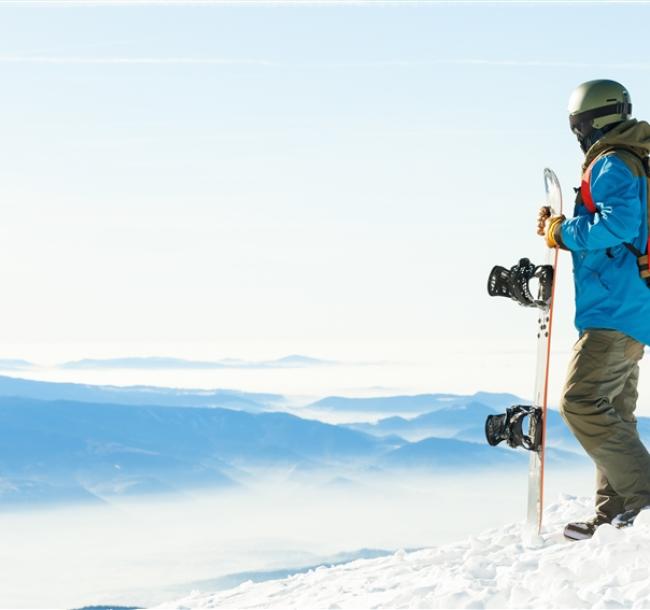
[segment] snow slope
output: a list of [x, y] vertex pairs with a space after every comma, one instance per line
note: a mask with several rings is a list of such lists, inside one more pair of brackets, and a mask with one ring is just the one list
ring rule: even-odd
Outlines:
[[546, 510], [542, 540], [526, 544], [522, 540], [522, 523], [515, 523], [454, 544], [408, 553], [400, 551], [391, 556], [369, 560], [360, 560], [334, 567], [323, 567], [284, 579], [255, 584], [247, 582], [234, 589], [214, 594], [195, 593], [183, 599], [158, 606], [157, 610], [175, 610], [217, 608], [357, 608], [650, 608], [650, 511], [641, 514], [633, 528], [617, 530], [610, 526], [601, 526], [593, 539], [579, 542], [566, 542], [561, 535], [563, 525], [568, 521], [585, 518], [592, 514], [592, 500], [566, 496]]

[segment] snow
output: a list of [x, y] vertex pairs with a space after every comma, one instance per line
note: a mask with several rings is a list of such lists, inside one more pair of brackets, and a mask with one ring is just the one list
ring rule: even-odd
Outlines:
[[564, 496], [545, 511], [545, 525], [537, 545], [525, 542], [523, 523], [511, 524], [456, 543], [414, 552], [399, 551], [390, 556], [371, 560], [360, 560], [333, 567], [322, 567], [284, 579], [254, 584], [249, 581], [231, 590], [208, 594], [195, 592], [186, 598], [158, 606], [156, 610], [177, 610], [219, 608], [316, 608], [320, 609], [371, 608], [650, 608], [650, 510], [640, 514], [633, 527], [620, 530], [608, 525], [601, 526], [592, 540], [573, 542], [563, 539], [562, 530], [565, 522], [588, 518], [592, 513], [592, 499]]

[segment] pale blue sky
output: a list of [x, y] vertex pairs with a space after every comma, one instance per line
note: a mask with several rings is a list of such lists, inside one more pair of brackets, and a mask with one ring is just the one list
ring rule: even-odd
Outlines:
[[[275, 5], [127, 6], [2, 3], [0, 7], [0, 78], [2, 93], [0, 162], [2, 322], [2, 356], [101, 356], [109, 343], [141, 353], [169, 352], [171, 344], [196, 345], [196, 355], [255, 357], [300, 352], [351, 360], [368, 357], [424, 361], [444, 376], [463, 365], [464, 354], [477, 348], [488, 356], [472, 367], [472, 386], [483, 387], [503, 369], [489, 354], [529, 348], [522, 336], [530, 333], [530, 316], [505, 302], [491, 302], [485, 294], [485, 278], [492, 264], [513, 264], [521, 254], [540, 259], [543, 251], [533, 234], [536, 207], [542, 196], [542, 167], [555, 167], [567, 195], [579, 172], [580, 152], [567, 126], [566, 103], [574, 85], [597, 76], [621, 80], [629, 87], [638, 118], [650, 117], [650, 61], [647, 46], [648, 4], [541, 4]], [[566, 351], [573, 339], [569, 260], [565, 255], [556, 348]]]

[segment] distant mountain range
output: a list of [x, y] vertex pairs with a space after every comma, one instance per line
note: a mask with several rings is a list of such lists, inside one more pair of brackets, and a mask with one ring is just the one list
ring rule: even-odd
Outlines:
[[88, 403], [98, 403], [190, 407], [221, 407], [258, 412], [274, 408], [285, 403], [285, 398], [281, 395], [261, 393], [249, 393], [232, 390], [216, 389], [212, 390], [167, 388], [148, 386], [99, 386], [82, 384], [36, 381], [4, 376], [0, 376], [0, 396], [13, 396], [43, 400], [61, 400]]
[[63, 363], [59, 368], [76, 370], [83, 369], [149, 369], [153, 370], [166, 369], [262, 369], [297, 368], [319, 366], [330, 366], [340, 364], [336, 362], [300, 355], [290, 355], [278, 359], [262, 361], [249, 361], [234, 359], [227, 359], [215, 361], [202, 361], [168, 357], [130, 357], [103, 359], [85, 359]]
[[[407, 440], [415, 442], [432, 436], [443, 438], [461, 437], [465, 440], [477, 443], [476, 432], [480, 432], [480, 438], [484, 438], [482, 428], [477, 430], [477, 422], [481, 427], [488, 415], [496, 413], [494, 408], [477, 401], [471, 396], [469, 400], [456, 397], [454, 401], [445, 401], [442, 406], [430, 397], [413, 397], [412, 406], [434, 406], [436, 410], [432, 411], [410, 418], [395, 416], [384, 418], [375, 423], [366, 423], [348, 424], [354, 429], [378, 436], [398, 435]], [[515, 403], [505, 400], [504, 407]], [[406, 402], [402, 396], [401, 405]], [[353, 403], [348, 402], [353, 411]]]
[[477, 470], [481, 468], [497, 466], [502, 467], [525, 463], [527, 456], [521, 452], [509, 451], [496, 451], [486, 443], [482, 444], [468, 442], [446, 438], [427, 438], [418, 442], [406, 444], [382, 456], [379, 461], [379, 465], [388, 469], [428, 471], [435, 470], [444, 471], [475, 466]]
[[284, 413], [252, 413], [219, 408], [160, 407], [36, 400], [27, 398], [0, 397], [0, 502], [49, 499], [55, 487], [67, 498], [88, 493], [101, 498], [122, 495], [175, 491], [195, 487], [221, 487], [242, 484], [256, 469], [334, 469], [354, 464], [363, 465], [395, 447], [395, 443], [346, 428], [300, 418]]
[[[245, 485], [273, 470], [295, 481], [347, 490], [364, 485], [365, 477], [450, 472], [478, 472], [484, 469], [526, 468], [527, 452], [486, 446], [483, 429], [486, 415], [523, 401], [512, 395], [479, 393], [469, 396], [439, 394], [362, 399], [334, 397], [315, 403], [359, 413], [365, 409], [416, 414], [410, 417], [392, 415], [372, 424], [333, 425], [276, 411], [284, 396], [227, 391], [176, 390], [146, 387], [122, 388], [51, 383], [0, 377], [0, 506], [18, 503], [31, 505], [64, 501], [102, 502], [116, 496], [170, 492], [175, 494], [195, 487], [219, 489]], [[586, 462], [556, 410], [548, 413], [549, 460], [569, 467]], [[639, 418], [640, 434], [650, 439], [650, 419]]]
[[13, 371], [28, 370], [36, 367], [34, 363], [24, 360], [18, 359], [0, 359], [0, 370], [9, 371]]
[[449, 394], [429, 394], [394, 396], [359, 398], [332, 396], [324, 398], [309, 405], [313, 410], [338, 411], [360, 413], [422, 414], [450, 408], [466, 408], [469, 400], [497, 410], [501, 409], [523, 400], [511, 394], [479, 392], [471, 396], [464, 396]]
[[[492, 404], [497, 404], [501, 397], [509, 397], [514, 399], [496, 409], [476, 400], [478, 394], [467, 397], [458, 396], [445, 407], [410, 418], [394, 416], [381, 419], [375, 423], [360, 422], [346, 425], [351, 428], [379, 437], [392, 438], [396, 436], [414, 443], [433, 437], [440, 439], [451, 439], [482, 445], [486, 442], [484, 428], [485, 420], [490, 413], [504, 412], [507, 407], [513, 404], [526, 404], [520, 397], [506, 395], [493, 395]], [[548, 447], [552, 449], [548, 454], [557, 458], [568, 459], [567, 453], [584, 457], [584, 452], [567, 427], [557, 410], [548, 409], [546, 423]], [[637, 427], [642, 438], [646, 439], [650, 446], [650, 418], [640, 416], [637, 420]], [[351, 411], [356, 411], [352, 405]]]
[[[215, 361], [194, 360], [171, 357], [129, 357], [98, 359], [84, 359], [67, 362], [52, 368], [71, 370], [107, 369], [164, 370], [180, 370], [184, 369], [197, 370], [222, 369], [263, 369], [296, 368], [331, 366], [342, 364], [338, 362], [301, 355], [293, 354], [278, 359], [255, 361], [249, 361], [229, 358]], [[0, 370], [10, 371], [40, 368], [37, 364], [25, 360], [13, 359], [0, 359]]]

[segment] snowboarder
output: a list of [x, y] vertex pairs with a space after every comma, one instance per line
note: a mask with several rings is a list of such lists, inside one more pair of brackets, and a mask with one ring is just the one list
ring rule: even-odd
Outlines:
[[639, 367], [645, 345], [650, 344], [650, 271], [648, 267], [648, 156], [650, 152], [650, 124], [630, 118], [632, 107], [628, 91], [619, 83], [609, 80], [594, 80], [582, 84], [572, 93], [569, 104], [570, 127], [585, 154], [582, 184], [577, 193], [574, 217], [551, 216], [545, 207], [540, 210], [537, 229], [548, 245], [571, 251], [573, 261], [576, 305], [575, 322], [580, 336], [574, 348], [559, 409], [569, 428], [596, 465], [596, 489], [595, 516], [588, 521], [568, 523], [563, 534], [568, 538], [577, 540], [591, 537], [598, 526], [608, 522], [619, 528], [631, 525], [640, 511], [650, 507], [650, 455], [638, 436], [635, 415]]

